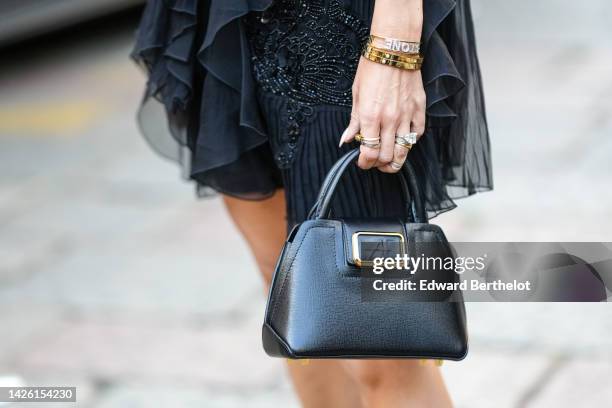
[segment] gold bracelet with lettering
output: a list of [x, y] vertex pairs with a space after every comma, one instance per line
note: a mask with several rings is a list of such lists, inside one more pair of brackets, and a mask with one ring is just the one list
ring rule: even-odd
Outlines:
[[408, 54], [418, 54], [420, 51], [420, 43], [391, 38], [388, 38], [375, 35], [370, 35], [370, 40], [372, 44], [380, 47], [390, 51], [400, 52]]

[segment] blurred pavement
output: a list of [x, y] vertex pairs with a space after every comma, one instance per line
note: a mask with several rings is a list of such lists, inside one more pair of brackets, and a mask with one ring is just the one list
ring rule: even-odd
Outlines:
[[[126, 24], [75, 39], [57, 38], [0, 58], [0, 91], [0, 383], [13, 379], [36, 385], [77, 385], [79, 407], [244, 407], [296, 406], [281, 361], [266, 357], [259, 343], [264, 302], [263, 290], [252, 259], [218, 199], [195, 200], [192, 187], [179, 180], [179, 168], [155, 155], [138, 134], [134, 118], [144, 85], [144, 76], [128, 59], [133, 31]], [[494, 155], [495, 190], [459, 202], [459, 208], [435, 219], [452, 241], [522, 240], [611, 241], [612, 213], [611, 165], [612, 143], [612, 3], [604, 0], [517, 2], [478, 0], [473, 3]], [[450, 388], [458, 407], [612, 407], [612, 309], [606, 304], [468, 304], [471, 351], [467, 360], [443, 366]]]

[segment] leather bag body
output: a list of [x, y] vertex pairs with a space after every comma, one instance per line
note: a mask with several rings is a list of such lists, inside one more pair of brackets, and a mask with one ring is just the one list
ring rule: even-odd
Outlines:
[[[268, 298], [262, 333], [264, 350], [271, 356], [290, 358], [425, 358], [461, 360], [468, 352], [465, 309], [461, 293], [420, 292], [417, 298], [404, 301], [363, 301], [363, 270], [351, 261], [355, 256], [351, 240], [356, 232], [376, 234], [383, 233], [401, 235], [408, 255], [426, 253], [434, 242], [437, 256], [455, 256], [440, 227], [428, 223], [412, 170], [406, 163], [400, 175], [410, 219], [335, 219], [328, 216], [333, 193], [343, 173], [360, 152], [356, 148], [340, 159], [330, 171], [321, 188], [320, 194], [307, 220], [294, 228], [288, 237], [278, 260]], [[452, 271], [437, 271], [436, 280], [456, 283], [458, 276]], [[401, 296], [414, 296], [407, 292]]]

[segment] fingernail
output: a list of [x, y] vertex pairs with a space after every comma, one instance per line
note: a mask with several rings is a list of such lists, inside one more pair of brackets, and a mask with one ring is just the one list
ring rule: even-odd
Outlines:
[[348, 129], [346, 129], [341, 136], [340, 141], [338, 147], [340, 147], [344, 144], [344, 140], [346, 136], [347, 132]]

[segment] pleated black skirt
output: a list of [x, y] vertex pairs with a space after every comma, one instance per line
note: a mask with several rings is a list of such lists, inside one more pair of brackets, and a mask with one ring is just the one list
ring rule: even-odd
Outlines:
[[[370, 0], [150, 0], [141, 21], [133, 58], [146, 68], [149, 80], [138, 118], [143, 132], [156, 151], [181, 163], [187, 177], [195, 181], [201, 196], [215, 191], [246, 199], [264, 199], [280, 188], [284, 188], [287, 200], [289, 226], [304, 220], [316, 198], [319, 187], [328, 170], [339, 157], [355, 145], [338, 147], [339, 137], [350, 121], [352, 83], [362, 47], [368, 36], [374, 1]], [[429, 217], [456, 207], [453, 200], [492, 188], [491, 160], [480, 73], [468, 0], [424, 0], [423, 52], [425, 57], [422, 73], [427, 97], [426, 133], [410, 152], [409, 159], [415, 168]], [[374, 170], [362, 171], [355, 167], [349, 172], [337, 194], [332, 208], [336, 216], [401, 216], [403, 209], [396, 176]]]

